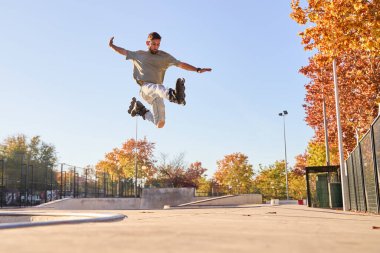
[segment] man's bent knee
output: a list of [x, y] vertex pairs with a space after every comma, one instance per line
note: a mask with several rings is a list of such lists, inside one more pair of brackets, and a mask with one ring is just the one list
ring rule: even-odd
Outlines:
[[159, 121], [157, 124], [158, 129], [159, 128], [163, 128], [165, 124], [165, 121]]

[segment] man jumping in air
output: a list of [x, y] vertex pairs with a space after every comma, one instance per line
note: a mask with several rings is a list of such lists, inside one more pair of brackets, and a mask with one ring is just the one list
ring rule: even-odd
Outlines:
[[165, 110], [164, 99], [168, 99], [170, 102], [185, 105], [185, 80], [178, 77], [175, 90], [170, 88], [168, 90], [163, 84], [165, 73], [168, 68], [173, 65], [189, 71], [194, 71], [201, 73], [212, 70], [209, 68], [197, 68], [184, 62], [179, 61], [169, 54], [163, 51], [159, 50], [161, 40], [161, 36], [155, 32], [149, 34], [146, 44], [148, 46], [148, 50], [130, 51], [113, 44], [114, 37], [111, 38], [109, 42], [109, 46], [118, 53], [124, 55], [127, 60], [132, 60], [134, 65], [133, 76], [136, 81], [140, 86], [140, 95], [145, 101], [151, 105], [153, 113], [148, 110], [143, 104], [134, 97], [132, 99], [128, 112], [133, 118], [137, 115], [142, 116], [143, 120], [148, 120], [155, 124], [158, 128], [162, 128], [165, 124]]

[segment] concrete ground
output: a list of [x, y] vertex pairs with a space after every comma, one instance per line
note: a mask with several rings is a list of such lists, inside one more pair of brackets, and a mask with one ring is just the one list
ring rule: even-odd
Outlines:
[[169, 209], [165, 210], [142, 210], [108, 211], [128, 215], [123, 221], [107, 223], [91, 223], [23, 228], [0, 230], [0, 253], [24, 252], [63, 252], [67, 253], [80, 252], [182, 252], [205, 252], [209, 253], [216, 252], [263, 252], [267, 253], [276, 252], [367, 252], [380, 252], [380, 228], [380, 215], [356, 214], [347, 212], [308, 208], [304, 206], [290, 205], [273, 206], [265, 205], [253, 205], [234, 208]]

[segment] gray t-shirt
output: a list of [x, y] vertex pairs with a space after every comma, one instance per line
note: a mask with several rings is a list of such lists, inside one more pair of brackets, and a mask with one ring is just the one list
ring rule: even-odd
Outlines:
[[174, 65], [178, 66], [179, 61], [169, 54], [163, 51], [158, 51], [157, 54], [153, 54], [148, 51], [131, 51], [127, 50], [126, 60], [132, 60], [134, 65], [133, 74], [134, 79], [138, 82], [146, 82], [158, 84], [162, 84], [164, 80], [165, 73], [168, 67]]

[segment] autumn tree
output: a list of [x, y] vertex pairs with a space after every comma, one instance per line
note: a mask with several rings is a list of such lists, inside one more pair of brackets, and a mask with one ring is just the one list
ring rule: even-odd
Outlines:
[[105, 154], [105, 158], [97, 163], [96, 168], [97, 173], [106, 173], [110, 174], [114, 178], [133, 178], [135, 174], [135, 157], [137, 161], [138, 174], [138, 178], [148, 181], [152, 179], [156, 172], [154, 156], [153, 155], [155, 144], [150, 142], [145, 138], [142, 140], [138, 140], [136, 143], [135, 139], [130, 139], [123, 143], [121, 148], [115, 148], [110, 152]]
[[248, 163], [248, 156], [241, 153], [234, 153], [229, 155], [225, 155], [224, 159], [217, 161], [217, 169], [214, 175], [215, 181], [227, 191], [235, 194], [244, 193], [248, 193], [252, 187], [253, 177], [254, 173], [252, 165]]
[[[378, 113], [378, 106], [380, 90], [380, 58], [369, 58], [364, 56], [359, 53], [352, 52], [351, 54], [341, 56], [337, 58], [338, 66], [340, 97], [341, 124], [343, 133], [343, 142], [345, 150], [350, 151], [356, 146], [357, 138], [363, 136]], [[315, 131], [315, 142], [324, 143], [324, 138], [323, 113], [322, 104], [324, 99], [326, 103], [326, 111], [327, 117], [329, 142], [332, 148], [337, 147], [337, 131], [335, 107], [334, 87], [332, 75], [332, 67], [325, 56], [315, 55], [310, 61], [308, 66], [301, 68], [300, 72], [312, 80], [305, 85], [306, 91], [305, 103], [304, 107], [306, 112], [306, 121]]]
[[290, 197], [294, 199], [298, 199], [298, 200], [306, 198], [306, 170], [305, 168], [310, 165], [308, 165], [308, 160], [311, 154], [306, 151], [304, 153], [296, 156], [295, 159], [296, 161], [294, 165], [292, 170], [288, 173], [288, 192]]
[[332, 1], [326, 0], [309, 0], [306, 7], [301, 7], [300, 0], [293, 0], [291, 6], [293, 11], [291, 16], [297, 23], [310, 26], [300, 33], [305, 50], [312, 50], [317, 53], [309, 59], [309, 65], [301, 68], [300, 72], [309, 78], [310, 82], [305, 85], [306, 91], [305, 105], [306, 115], [306, 122], [315, 130], [315, 141], [323, 144], [324, 138], [322, 104], [325, 99], [328, 126], [329, 142], [333, 147], [337, 145], [337, 132], [335, 108], [334, 86], [332, 72], [332, 60], [335, 59], [337, 63], [337, 72], [339, 83], [341, 122], [343, 134], [343, 144], [346, 151], [352, 151], [356, 144], [356, 138], [362, 136], [368, 129], [371, 123], [378, 112], [378, 108], [380, 85], [380, 60], [379, 56], [380, 42], [380, 25], [379, 12], [380, 8], [379, 1], [353, 0], [336, 0]]
[[293, 167], [293, 170], [295, 174], [300, 175], [300, 176], [305, 175], [306, 171], [305, 172], [305, 168], [307, 165], [307, 161], [308, 155], [306, 151], [305, 153], [297, 155], [295, 158], [295, 163]]
[[156, 179], [153, 184], [154, 186], [159, 187], [181, 187], [184, 180], [184, 176], [183, 176], [185, 169], [184, 158], [184, 154], [182, 153], [178, 155], [171, 160], [169, 160], [168, 155], [161, 153], [161, 157], [160, 162], [157, 166], [157, 174]]
[[171, 160], [168, 159], [168, 155], [164, 154], [161, 154], [161, 163], [157, 167], [157, 174], [156, 181], [155, 185], [163, 187], [191, 187], [198, 188], [202, 182], [204, 182], [205, 177], [204, 173], [205, 173], [207, 169], [203, 168], [202, 163], [198, 162], [191, 163], [187, 169], [184, 160], [184, 155], [185, 154], [181, 153]]
[[195, 187], [196, 189], [206, 180], [205, 177], [204, 173], [208, 170], [207, 169], [203, 167], [201, 162], [197, 161], [198, 162], [191, 163], [190, 165], [185, 172], [185, 181], [188, 186]]
[[316, 49], [320, 52], [335, 57], [344, 53], [348, 50], [362, 50], [368, 52], [372, 55], [379, 55], [380, 51], [380, 18], [379, 20], [380, 2], [377, 0], [372, 1], [366, 0], [307, 0], [307, 7], [301, 7], [300, 0], [291, 0], [291, 6], [292, 10], [291, 17], [298, 23], [303, 25], [308, 24], [312, 24], [300, 34], [306, 50], [311, 50]]

